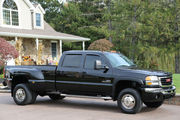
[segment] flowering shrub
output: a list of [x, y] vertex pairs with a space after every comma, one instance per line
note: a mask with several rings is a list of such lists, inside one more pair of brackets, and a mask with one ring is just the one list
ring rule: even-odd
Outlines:
[[93, 50], [106, 51], [111, 51], [111, 50], [113, 46], [113, 44], [109, 41], [105, 39], [101, 39], [99, 40], [94, 41], [91, 45], [90, 43], [90, 47], [89, 45], [88, 50]]
[[17, 51], [14, 46], [13, 46], [4, 39], [2, 38], [0, 38], [0, 65], [6, 64], [5, 63], [6, 61], [13, 58], [14, 59], [18, 57], [19, 55]]
[[24, 62], [25, 61], [31, 61], [33, 60], [29, 57], [31, 56], [22, 56]]

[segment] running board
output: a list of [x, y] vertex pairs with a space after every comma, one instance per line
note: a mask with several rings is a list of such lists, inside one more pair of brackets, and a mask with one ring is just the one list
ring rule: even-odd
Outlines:
[[95, 96], [90, 96], [76, 95], [64, 94], [60, 94], [61, 96], [70, 97], [82, 98], [86, 98], [97, 99], [101, 99], [108, 100], [112, 100], [112, 98], [111, 97], [107, 97]]

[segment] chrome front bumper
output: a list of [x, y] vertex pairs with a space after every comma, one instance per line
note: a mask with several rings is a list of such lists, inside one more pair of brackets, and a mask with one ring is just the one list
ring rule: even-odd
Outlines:
[[161, 93], [165, 95], [170, 94], [175, 94], [176, 88], [177, 87], [173, 86], [172, 87], [167, 89], [159, 88], [145, 88], [145, 92], [150, 93]]

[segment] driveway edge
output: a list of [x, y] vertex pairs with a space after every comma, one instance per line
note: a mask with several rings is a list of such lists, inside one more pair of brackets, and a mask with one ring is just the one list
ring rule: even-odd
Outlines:
[[164, 102], [165, 104], [176, 105], [180, 105], [180, 94], [176, 94], [176, 96], [167, 100]]

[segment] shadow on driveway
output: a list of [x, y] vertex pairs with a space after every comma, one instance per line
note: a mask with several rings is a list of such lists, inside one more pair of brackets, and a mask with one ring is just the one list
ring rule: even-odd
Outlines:
[[[36, 103], [33, 105], [42, 105], [50, 107], [59, 107], [75, 109], [91, 110], [100, 111], [104, 111], [119, 112], [117, 113], [121, 112], [120, 109], [118, 109], [116, 101], [115, 102], [109, 101], [103, 101], [94, 99], [90, 99], [74, 98], [66, 98], [63, 100], [57, 101], [53, 101], [49, 99], [40, 99], [42, 100], [37, 99]], [[147, 106], [142, 106], [144, 107], [142, 108], [141, 113], [148, 112], [155, 110], [155, 109], [145, 107]]]

